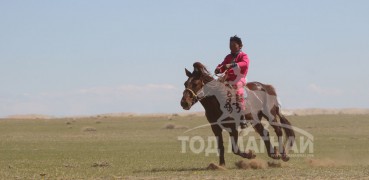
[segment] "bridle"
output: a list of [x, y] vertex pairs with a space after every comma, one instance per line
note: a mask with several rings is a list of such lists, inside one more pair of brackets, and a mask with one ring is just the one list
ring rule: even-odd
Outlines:
[[[192, 89], [188, 88], [186, 88], [185, 91], [189, 91], [191, 94], [193, 98], [192, 100], [192, 104], [197, 103], [195, 102], [200, 101], [207, 97], [207, 96], [204, 92], [202, 87], [199, 91], [200, 92], [195, 93]], [[228, 69], [221, 74], [223, 75], [217, 75], [217, 74], [215, 75], [219, 78], [220, 76], [224, 76], [228, 70]], [[202, 79], [201, 81], [203, 88], [205, 85], [205, 84]], [[199, 95], [201, 92], [201, 90], [204, 95], [201, 97], [199, 97]]]
[[[189, 91], [191, 94], [193, 98], [193, 103], [197, 101], [201, 101], [202, 99], [206, 98], [206, 97], [205, 93], [204, 96], [200, 97], [199, 96], [199, 95], [201, 92], [204, 93], [203, 90], [203, 88], [201, 88], [199, 92], [195, 93], [192, 89], [188, 88], [186, 88], [185, 91]], [[202, 85], [204, 88], [204, 84], [205, 85], [203, 81], [202, 80]]]
[[[193, 104], [196, 101], [200, 101], [205, 98], [206, 98], [206, 97], [205, 93], [203, 97], [199, 97], [199, 95], [201, 92], [200, 93], [201, 89], [199, 92], [195, 93], [192, 89], [188, 88], [186, 88], [185, 91], [189, 91], [193, 97]], [[216, 74], [214, 75], [218, 77], [218, 80], [223, 79], [223, 81], [227, 78], [226, 75], [227, 77], [227, 72], [230, 69], [225, 70], [223, 73], [219, 74]], [[205, 84], [202, 80], [202, 82], [203, 88]]]

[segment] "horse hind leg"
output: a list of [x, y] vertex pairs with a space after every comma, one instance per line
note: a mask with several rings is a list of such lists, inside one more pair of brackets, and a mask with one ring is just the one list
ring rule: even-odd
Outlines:
[[[271, 146], [272, 147], [271, 141], [270, 143], [269, 131], [266, 129], [264, 127], [261, 123], [260, 121], [258, 123], [254, 123], [253, 126], [253, 127], [255, 130], [260, 136], [263, 140], [269, 157], [270, 157], [274, 159], [278, 158], [277, 157], [275, 154], [275, 149], [273, 148], [272, 150]], [[260, 112], [258, 115], [260, 120], [261, 118], [262, 116]]]
[[278, 106], [277, 108], [277, 114], [280, 120], [280, 121], [283, 125], [282, 127], [288, 138], [290, 138], [294, 141], [291, 141], [289, 145], [292, 146], [293, 146], [295, 137], [295, 134], [291, 124], [284, 115], [280, 112], [280, 108]]
[[[283, 129], [287, 137], [287, 138], [285, 146], [287, 149], [285, 150], [286, 154], [288, 152], [290, 148], [292, 148], [295, 141], [295, 134], [291, 124], [287, 119], [280, 111], [280, 109], [281, 108], [277, 107], [277, 114], [282, 124]], [[288, 156], [286, 156], [287, 161], [288, 160]]]
[[281, 124], [277, 121], [276, 117], [277, 119], [276, 109], [274, 108], [272, 108], [270, 112], [266, 114], [263, 113], [262, 116], [267, 119], [269, 123], [273, 128], [277, 136], [278, 142], [278, 148], [276, 147], [273, 148], [274, 152], [273, 150], [272, 158], [276, 159], [280, 159], [282, 156], [282, 160], [286, 160], [287, 158], [287, 156], [285, 152], [285, 148], [283, 142], [283, 134], [281, 126]]
[[278, 139], [278, 150], [275, 146], [275, 155], [276, 153], [278, 160], [281, 157], [283, 161], [288, 161], [289, 159], [285, 151], [285, 147], [283, 141], [283, 134], [281, 126], [276, 119], [272, 120], [271, 122]]

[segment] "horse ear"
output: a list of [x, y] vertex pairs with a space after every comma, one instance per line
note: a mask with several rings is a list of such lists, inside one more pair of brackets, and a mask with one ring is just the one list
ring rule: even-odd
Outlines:
[[197, 62], [196, 61], [193, 65], [194, 69], [193, 75], [196, 76], [201, 76], [202, 73], [203, 75], [203, 68], [202, 70], [203, 67], [201, 63]]
[[197, 62], [196, 61], [193, 65], [194, 69], [198, 71], [201, 67], [201, 63]]
[[188, 77], [191, 77], [192, 75], [192, 73], [185, 68], [185, 72]]

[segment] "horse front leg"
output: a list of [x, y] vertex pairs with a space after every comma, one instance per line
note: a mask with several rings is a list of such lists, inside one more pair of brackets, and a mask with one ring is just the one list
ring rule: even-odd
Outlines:
[[250, 149], [249, 152], [243, 152], [239, 149], [238, 142], [238, 132], [236, 128], [234, 127], [230, 128], [232, 129], [230, 133], [230, 138], [232, 139], [230, 139], [232, 146], [232, 152], [235, 154], [240, 156], [244, 158], [250, 159], [254, 159], [256, 156]]
[[225, 166], [224, 149], [222, 133], [222, 130], [220, 126], [216, 125], [212, 125], [211, 127], [214, 134], [216, 136], [218, 148], [219, 158], [219, 165], [221, 166]]

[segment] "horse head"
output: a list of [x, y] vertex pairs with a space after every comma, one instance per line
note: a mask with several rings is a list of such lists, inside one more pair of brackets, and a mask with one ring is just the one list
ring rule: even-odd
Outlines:
[[183, 92], [183, 96], [180, 103], [183, 109], [188, 110], [201, 99], [200, 94], [203, 88], [206, 83], [212, 80], [212, 78], [210, 74], [204, 65], [199, 62], [195, 62], [193, 65], [194, 69], [192, 73], [189, 70], [185, 69], [185, 72], [188, 78], [184, 83], [185, 89]]

